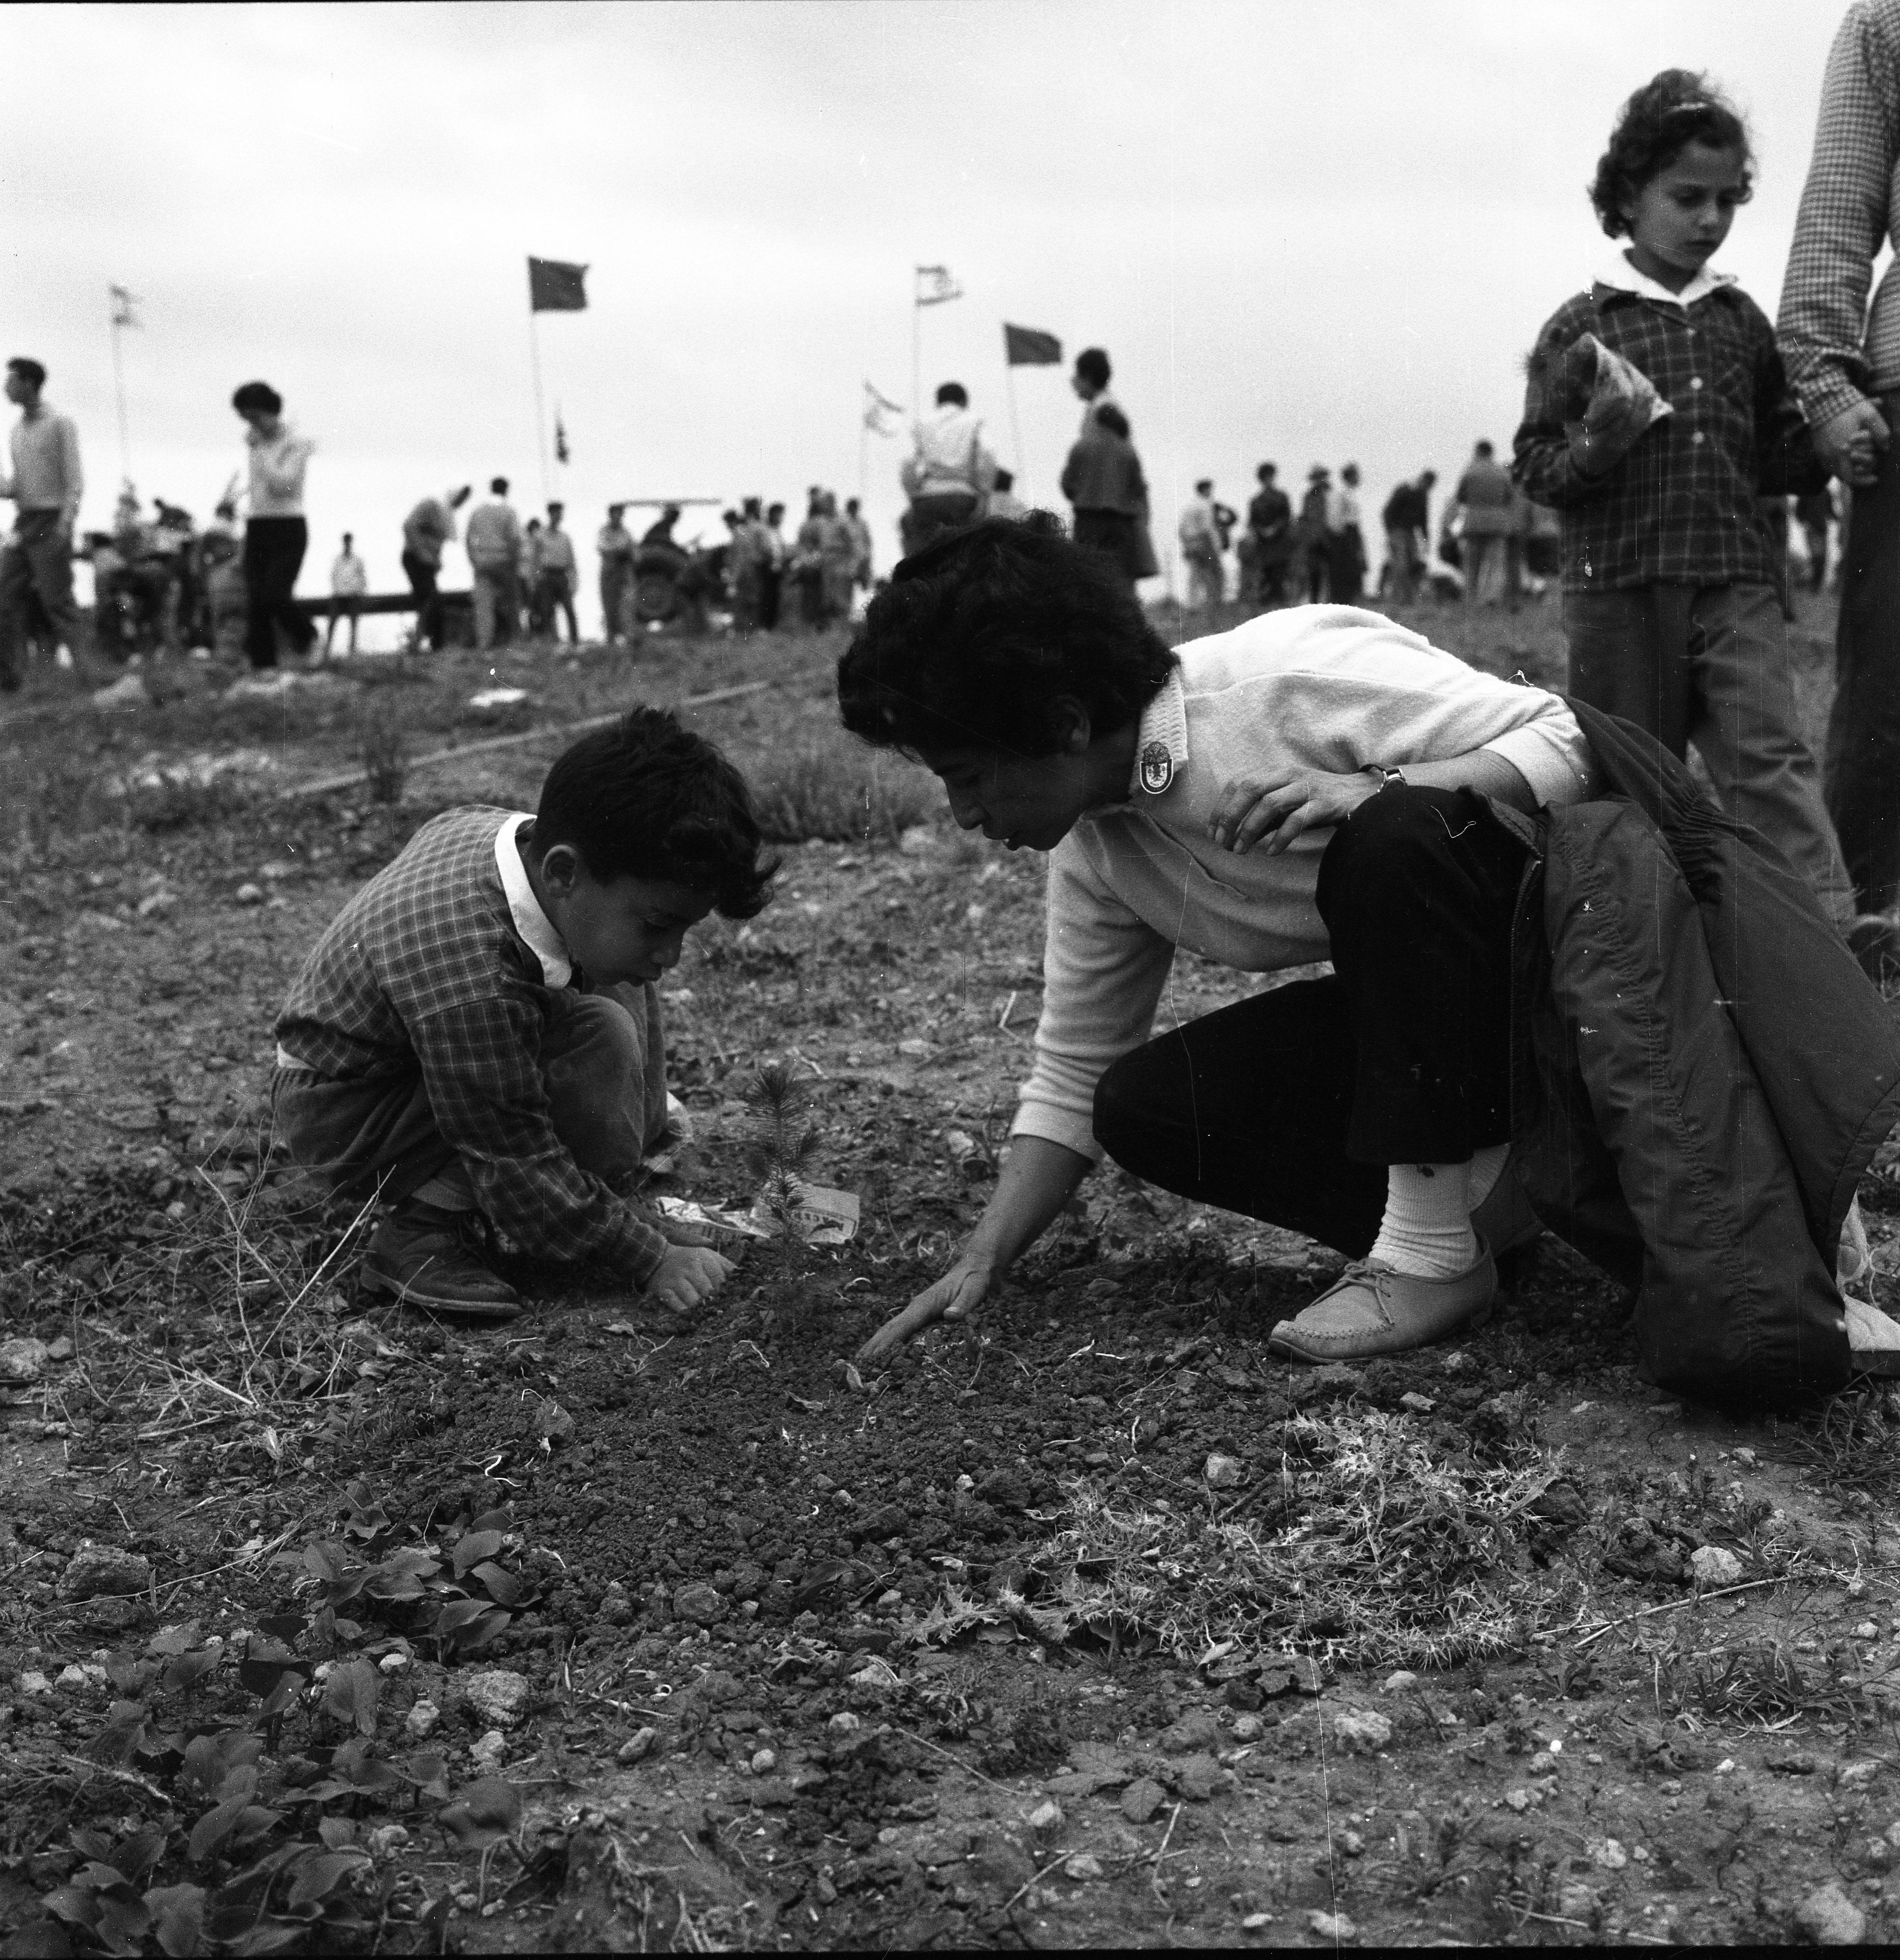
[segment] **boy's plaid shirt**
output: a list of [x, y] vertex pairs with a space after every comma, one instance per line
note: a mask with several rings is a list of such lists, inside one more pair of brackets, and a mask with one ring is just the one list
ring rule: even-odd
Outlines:
[[[1822, 487], [1828, 479], [1790, 388], [1768, 320], [1752, 300], [1733, 284], [1720, 285], [1683, 308], [1599, 282], [1566, 303], [1542, 328], [1530, 358], [1524, 418], [1515, 437], [1513, 473], [1531, 499], [1562, 511], [1564, 588], [1583, 592], [1653, 584], [1781, 584], [1785, 525], [1772, 527], [1761, 500]], [[1582, 402], [1567, 399], [1564, 355], [1583, 333], [1591, 332], [1645, 374], [1675, 412], [1655, 423], [1612, 468], [1596, 479], [1583, 476], [1571, 460], [1564, 422], [1580, 416]]]
[[512, 812], [475, 807], [447, 812], [425, 826], [390, 864], [355, 896], [320, 938], [293, 985], [276, 1025], [277, 1039], [291, 1057], [333, 1080], [362, 1080], [421, 1073], [441, 1137], [457, 1150], [484, 1214], [530, 1252], [618, 1266], [644, 1286], [665, 1254], [663, 1234], [576, 1162], [554, 1130], [537, 1056], [549, 994], [538, 957], [517, 931], [495, 861], [496, 835]]

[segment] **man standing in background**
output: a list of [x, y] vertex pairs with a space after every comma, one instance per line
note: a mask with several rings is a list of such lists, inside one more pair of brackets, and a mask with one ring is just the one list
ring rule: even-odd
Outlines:
[[1900, 897], [1900, 451], [1892, 436], [1900, 410], [1900, 273], [1891, 262], [1868, 308], [1873, 263], [1885, 242], [1900, 240], [1900, 0], [1853, 0], [1836, 34], [1825, 75], [1814, 148], [1786, 271], [1777, 327], [1780, 352], [1822, 460], [1852, 488], [1852, 502], [1841, 549], [1835, 689], [1824, 759], [1825, 796], [1862, 915], [1850, 940], [1864, 968], [1877, 980], [1900, 972], [1900, 931], [1893, 918]]
[[467, 521], [466, 547], [473, 572], [473, 598], [477, 648], [485, 652], [495, 643], [498, 634], [504, 644], [513, 637], [520, 619], [519, 562], [523, 542], [519, 520], [507, 501], [509, 485], [507, 478], [497, 477], [491, 482], [491, 501], [477, 508]]
[[1242, 595], [1256, 612], [1285, 603], [1284, 581], [1293, 548], [1293, 513], [1290, 498], [1277, 486], [1277, 465], [1265, 461], [1256, 469], [1259, 489], [1249, 504], [1247, 515], [1248, 532], [1253, 545], [1251, 588]]
[[1480, 439], [1453, 495], [1453, 508], [1462, 513], [1462, 553], [1466, 600], [1469, 606], [1490, 601], [1491, 587], [1501, 592], [1505, 584], [1506, 561], [1513, 527], [1514, 487], [1509, 472], [1495, 461], [1493, 444]]
[[0, 692], [16, 690], [21, 682], [20, 649], [25, 641], [27, 609], [37, 599], [56, 644], [56, 660], [69, 667], [79, 619], [72, 593], [72, 542], [84, 485], [76, 430], [70, 418], [52, 409], [41, 399], [46, 371], [37, 361], [17, 356], [8, 363], [5, 394], [22, 411], [10, 437], [10, 473], [0, 484], [0, 495], [15, 501], [17, 516], [12, 537], [0, 555]]
[[635, 541], [622, 521], [625, 504], [618, 502], [607, 506], [607, 520], [597, 536], [597, 549], [600, 560], [600, 595], [603, 615], [603, 639], [609, 648], [628, 633], [629, 623], [626, 617], [629, 598], [632, 587]]
[[565, 616], [571, 647], [579, 644], [574, 599], [578, 568], [571, 539], [562, 527], [565, 505], [558, 501], [547, 505], [548, 522], [539, 539], [537, 576], [539, 610], [552, 636], [558, 641], [559, 616]]
[[1357, 606], [1363, 597], [1363, 581], [1367, 562], [1361, 527], [1358, 489], [1361, 476], [1356, 463], [1348, 462], [1341, 468], [1340, 486], [1329, 494], [1327, 511], [1329, 591], [1332, 603]]
[[1387, 542], [1386, 597], [1392, 604], [1412, 604], [1426, 561], [1431, 535], [1430, 496], [1437, 479], [1434, 471], [1427, 469], [1415, 481], [1401, 483], [1392, 492], [1381, 515]]
[[1089, 434], [1092, 418], [1099, 406], [1120, 406], [1109, 390], [1112, 368], [1105, 349], [1089, 347], [1077, 355], [1071, 380], [1071, 390], [1085, 403], [1080, 434], [1085, 438]]
[[455, 488], [441, 498], [428, 497], [419, 502], [403, 522], [402, 565], [416, 603], [415, 644], [439, 651], [443, 638], [443, 608], [438, 587], [444, 547], [457, 536], [455, 513], [472, 494], [466, 485]]
[[327, 617], [323, 648], [323, 658], [328, 659], [331, 652], [336, 625], [339, 615], [347, 618], [349, 625], [348, 655], [353, 657], [358, 652], [358, 621], [362, 600], [368, 590], [368, 576], [363, 561], [353, 551], [353, 533], [343, 533], [339, 554], [333, 562], [330, 575], [331, 601]]
[[934, 414], [915, 425], [913, 453], [903, 464], [900, 476], [910, 502], [903, 521], [906, 554], [921, 549], [938, 535], [975, 520], [994, 484], [997, 463], [983, 442], [983, 423], [969, 409], [968, 393], [961, 384], [952, 380], [937, 388]]
[[1224, 536], [1219, 514], [1225, 508], [1214, 503], [1213, 479], [1205, 478], [1195, 482], [1193, 498], [1184, 506], [1176, 530], [1188, 573], [1185, 609], [1195, 612], [1222, 603], [1225, 595], [1223, 551]]

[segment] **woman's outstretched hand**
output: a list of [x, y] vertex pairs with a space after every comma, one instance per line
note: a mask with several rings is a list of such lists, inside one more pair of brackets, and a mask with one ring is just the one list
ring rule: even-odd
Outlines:
[[1364, 772], [1341, 775], [1312, 771], [1284, 782], [1243, 778], [1227, 786], [1221, 808], [1208, 824], [1208, 834], [1215, 843], [1237, 854], [1244, 854], [1264, 838], [1268, 854], [1281, 854], [1304, 831], [1342, 824], [1367, 798], [1379, 793], [1380, 784]]
[[920, 1330], [940, 1319], [956, 1321], [967, 1319], [987, 1294], [992, 1278], [990, 1268], [960, 1262], [885, 1324], [864, 1344], [856, 1358], [860, 1364], [880, 1363]]

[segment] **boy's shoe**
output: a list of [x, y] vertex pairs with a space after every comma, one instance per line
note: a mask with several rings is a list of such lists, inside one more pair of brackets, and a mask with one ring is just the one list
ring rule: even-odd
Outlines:
[[440, 1318], [495, 1323], [513, 1320], [522, 1312], [519, 1296], [508, 1284], [481, 1263], [454, 1225], [390, 1214], [380, 1222], [362, 1259], [358, 1278], [363, 1288]]
[[1317, 1363], [1354, 1360], [1421, 1348], [1488, 1319], [1499, 1286], [1494, 1258], [1481, 1238], [1479, 1261], [1466, 1272], [1441, 1280], [1418, 1278], [1366, 1262], [1353, 1262], [1338, 1283], [1290, 1322], [1281, 1322], [1269, 1337], [1268, 1350], [1287, 1359]]

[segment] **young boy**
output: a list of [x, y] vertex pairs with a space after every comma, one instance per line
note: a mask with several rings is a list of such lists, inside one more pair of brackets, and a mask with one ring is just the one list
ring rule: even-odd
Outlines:
[[477, 1212], [533, 1256], [617, 1265], [658, 1305], [683, 1312], [711, 1296], [731, 1268], [695, 1235], [646, 1217], [620, 1194], [666, 1126], [664, 1057], [654, 982], [677, 962], [685, 934], [712, 912], [744, 919], [763, 908], [771, 877], [745, 781], [718, 751], [662, 711], [640, 708], [574, 743], [552, 766], [534, 816], [479, 806], [437, 816], [341, 912], [309, 956], [279, 1016], [273, 1112], [294, 1158], [341, 1198], [386, 1207], [361, 1264], [364, 1287], [441, 1316], [496, 1322], [519, 1314], [516, 1292], [478, 1258], [462, 1231]]
[[1741, 119], [1700, 75], [1670, 69], [1635, 92], [1621, 113], [1590, 192], [1603, 231], [1628, 243], [1543, 326], [1531, 358], [1525, 417], [1515, 440], [1516, 476], [1531, 498], [1563, 513], [1564, 607], [1572, 695], [1644, 727], [1680, 757], [1693, 740], [1724, 808], [1770, 837], [1806, 878], [1844, 934], [1854, 918], [1854, 901], [1797, 716], [1788, 641], [1780, 601], [1782, 549], [1764, 514], [1763, 499], [1820, 488], [1828, 480], [1784, 374], [1769, 321], [1730, 277], [1707, 269], [1751, 190], [1751, 151]]

